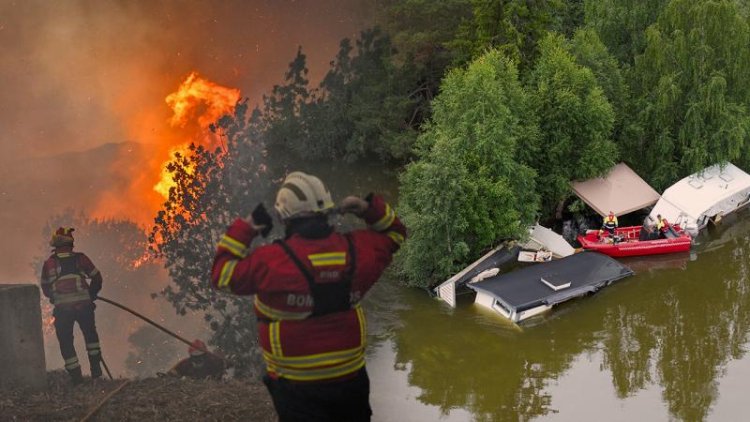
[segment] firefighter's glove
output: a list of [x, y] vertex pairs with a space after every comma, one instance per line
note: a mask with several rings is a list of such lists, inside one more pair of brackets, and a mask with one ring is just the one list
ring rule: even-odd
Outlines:
[[351, 213], [359, 217], [360, 217], [366, 212], [369, 207], [369, 203], [361, 198], [354, 196], [348, 196], [341, 201], [339, 208], [340, 212], [345, 213]]
[[92, 302], [97, 300], [98, 298], [98, 294], [94, 292], [90, 291], [89, 292], [90, 298]]
[[263, 237], [267, 237], [271, 231], [273, 227], [273, 223], [271, 215], [267, 211], [263, 203], [259, 203], [253, 211], [251, 215], [250, 222], [254, 229], [260, 232]]

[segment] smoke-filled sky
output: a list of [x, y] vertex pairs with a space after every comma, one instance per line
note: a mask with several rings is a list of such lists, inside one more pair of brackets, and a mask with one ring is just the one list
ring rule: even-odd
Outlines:
[[244, 96], [256, 99], [273, 84], [279, 83], [299, 44], [309, 54], [312, 77], [321, 75], [336, 52], [340, 38], [353, 35], [363, 28], [367, 13], [362, 0], [239, 0], [203, 1], [105, 0], [1, 0], [0, 5], [0, 43], [3, 51], [0, 57], [0, 155], [5, 158], [87, 148], [104, 142], [137, 141], [131, 123], [145, 113], [157, 124], [160, 118], [167, 119], [170, 113], [163, 101], [192, 70], [221, 85], [240, 89]]
[[[219, 87], [237, 90], [254, 104], [281, 79], [300, 44], [308, 57], [309, 76], [314, 83], [323, 76], [343, 37], [353, 37], [367, 25], [373, 0], [249, 0], [195, 1], [115, 0], [0, 0], [0, 208], [0, 232], [5, 236], [0, 248], [0, 282], [31, 281], [29, 265], [43, 240], [41, 229], [50, 216], [68, 207], [80, 208], [99, 217], [136, 218], [139, 224], [148, 225], [145, 214], [152, 211], [154, 200], [148, 205], [131, 196], [131, 181], [145, 178], [144, 186], [152, 182], [154, 168], [137, 165], [150, 155], [167, 155], [163, 140], [176, 134], [168, 123], [173, 113], [165, 100], [193, 72]], [[114, 148], [102, 145], [129, 141], [144, 145], [140, 148]], [[95, 214], [104, 200], [111, 215]]]

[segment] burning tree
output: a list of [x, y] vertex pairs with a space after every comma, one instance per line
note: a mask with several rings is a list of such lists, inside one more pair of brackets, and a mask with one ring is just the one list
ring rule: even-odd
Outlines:
[[269, 171], [264, 159], [265, 149], [261, 137], [259, 111], [254, 109], [249, 115], [246, 100], [237, 103], [233, 115], [226, 115], [210, 126], [211, 131], [220, 135], [225, 144], [212, 150], [192, 143], [187, 154], [176, 153], [167, 168], [175, 184], [169, 189], [169, 196], [156, 218], [150, 236], [153, 251], [163, 259], [173, 283], [161, 292], [181, 315], [189, 311], [202, 312], [213, 333], [210, 343], [219, 347], [224, 353], [237, 374], [253, 374], [259, 369], [260, 361], [251, 299], [226, 295], [212, 289], [209, 282], [211, 267], [217, 241], [234, 218], [246, 214], [260, 201], [268, 197], [270, 190]]

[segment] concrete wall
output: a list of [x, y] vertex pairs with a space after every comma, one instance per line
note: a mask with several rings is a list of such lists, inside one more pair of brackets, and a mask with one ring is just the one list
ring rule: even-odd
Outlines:
[[24, 284], [4, 285], [0, 284], [0, 388], [19, 387], [25, 387], [35, 389], [46, 389], [46, 370], [43, 337], [39, 287], [31, 284]]

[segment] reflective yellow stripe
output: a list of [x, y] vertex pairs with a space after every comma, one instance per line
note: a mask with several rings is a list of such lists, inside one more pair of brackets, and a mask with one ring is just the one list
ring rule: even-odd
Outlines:
[[99, 270], [95, 268], [90, 274], [89, 272], [89, 277], [93, 277], [99, 273]]
[[359, 358], [344, 364], [323, 368], [316, 370], [299, 370], [283, 367], [276, 366], [270, 363], [268, 365], [269, 372], [274, 372], [287, 379], [301, 381], [309, 381], [327, 379], [339, 377], [350, 374], [364, 367], [365, 363], [364, 355]]
[[356, 312], [359, 324], [361, 340], [361, 346], [363, 350], [366, 345], [366, 320], [364, 312], [359, 303], [354, 306]]
[[404, 240], [404, 236], [397, 232], [393, 231], [390, 231], [386, 233], [388, 237], [390, 237], [396, 244], [400, 245], [402, 244]]
[[73, 357], [73, 358], [66, 359], [64, 362], [64, 367], [69, 370], [72, 369], [76, 368], [80, 366], [79, 361], [77, 357]]
[[218, 288], [222, 289], [227, 288], [230, 282], [235, 268], [238, 262], [237, 260], [229, 260], [224, 264], [220, 273], [218, 284]]
[[269, 338], [273, 356], [283, 357], [283, 353], [281, 345], [280, 332], [280, 322], [276, 321], [269, 324]]
[[311, 311], [299, 312], [295, 312], [283, 311], [275, 309], [263, 303], [256, 294], [254, 302], [257, 310], [267, 317], [272, 320], [299, 320], [307, 318], [312, 312]]
[[266, 351], [263, 352], [264, 359], [271, 364], [275, 366], [280, 366], [293, 369], [301, 369], [315, 367], [339, 365], [357, 359], [364, 354], [364, 350], [360, 345], [356, 348], [310, 355], [291, 357], [277, 357]]
[[379, 220], [376, 223], [372, 224], [371, 228], [377, 231], [382, 231], [388, 228], [392, 224], [395, 219], [395, 211], [391, 208], [389, 204], [386, 204], [385, 215]]
[[100, 343], [98, 342], [94, 342], [96, 343], [87, 343], [86, 346], [87, 350], [95, 349], [99, 349], [100, 347]]
[[310, 263], [315, 267], [326, 266], [345, 265], [346, 261], [346, 254], [343, 250], [338, 252], [333, 252], [314, 254], [308, 255], [308, 259], [312, 262]]
[[65, 304], [84, 301], [90, 301], [90, 294], [86, 291], [81, 291], [77, 292], [64, 294], [56, 293], [53, 296], [55, 305]]
[[65, 252], [63, 253], [56, 253], [56, 256], [63, 258], [72, 256], [74, 254], [71, 252]]
[[226, 249], [235, 255], [239, 257], [246, 257], [246, 252], [247, 246], [235, 239], [225, 234], [217, 245]]

